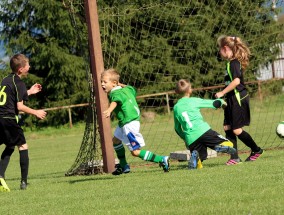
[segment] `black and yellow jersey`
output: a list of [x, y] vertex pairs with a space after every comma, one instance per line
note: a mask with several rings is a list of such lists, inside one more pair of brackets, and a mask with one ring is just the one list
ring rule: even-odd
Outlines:
[[28, 96], [27, 89], [25, 83], [21, 80], [19, 76], [13, 73], [11, 73], [2, 80], [0, 87], [0, 117], [7, 118], [15, 118], [19, 113], [18, 109], [17, 108], [17, 102], [26, 101], [28, 100]]

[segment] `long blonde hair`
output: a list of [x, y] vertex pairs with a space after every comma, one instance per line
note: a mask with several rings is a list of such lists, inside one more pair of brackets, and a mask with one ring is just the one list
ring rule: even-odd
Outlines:
[[239, 37], [230, 36], [222, 35], [217, 40], [217, 41], [219, 48], [224, 48], [222, 47], [227, 46], [232, 50], [233, 54], [232, 59], [237, 59], [241, 64], [242, 69], [245, 70], [247, 67], [249, 63], [249, 58], [251, 55], [250, 49], [248, 47]]

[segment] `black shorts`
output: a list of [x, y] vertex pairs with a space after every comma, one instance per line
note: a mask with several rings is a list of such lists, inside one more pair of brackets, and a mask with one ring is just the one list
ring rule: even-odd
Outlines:
[[215, 131], [211, 129], [210, 129], [206, 132], [189, 146], [189, 150], [192, 152], [193, 150], [197, 150], [199, 154], [201, 161], [206, 160], [208, 155], [207, 150], [208, 147], [214, 150], [215, 146], [220, 144], [224, 142], [229, 140], [227, 139], [220, 134]]
[[9, 147], [18, 146], [26, 143], [26, 140], [22, 129], [18, 124], [16, 120], [17, 119], [3, 118], [0, 117], [0, 145], [4, 143], [5, 145]]
[[241, 91], [240, 94], [241, 102], [241, 106], [239, 103], [235, 95], [230, 97], [226, 100], [227, 104], [227, 106], [224, 111], [224, 125], [230, 125], [232, 129], [236, 129], [241, 128], [250, 124], [250, 113], [249, 96], [246, 91]]

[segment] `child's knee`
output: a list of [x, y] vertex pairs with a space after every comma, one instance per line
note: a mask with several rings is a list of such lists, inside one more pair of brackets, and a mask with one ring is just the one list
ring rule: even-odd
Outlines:
[[117, 145], [121, 143], [121, 140], [120, 140], [114, 136], [112, 140], [113, 144], [113, 145]]
[[140, 153], [140, 149], [135, 150], [131, 151], [131, 154], [136, 157], [138, 157]]

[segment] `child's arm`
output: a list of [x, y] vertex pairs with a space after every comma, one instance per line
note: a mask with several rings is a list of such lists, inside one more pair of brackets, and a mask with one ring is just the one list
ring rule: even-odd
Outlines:
[[110, 117], [111, 114], [114, 109], [116, 108], [117, 104], [116, 102], [111, 102], [109, 108], [103, 112], [103, 114], [106, 118]]
[[185, 136], [183, 130], [182, 132], [181, 126], [179, 122], [175, 116], [174, 118], [174, 127], [175, 131], [179, 137], [183, 139], [185, 142]]
[[227, 103], [222, 99], [217, 99], [213, 100], [209, 99], [201, 99], [201, 98], [195, 101], [197, 107], [200, 108], [212, 108], [217, 109], [222, 107], [224, 109], [227, 105]]
[[28, 114], [30, 114], [34, 115], [40, 119], [44, 119], [46, 116], [46, 112], [43, 110], [37, 110], [30, 108], [22, 103], [24, 102], [22, 100], [21, 102], [17, 102], [17, 108], [18, 110]]
[[229, 92], [233, 90], [240, 84], [240, 80], [239, 78], [235, 78], [227, 87], [220, 92], [216, 93], [215, 96], [216, 98], [220, 98], [222, 97]]
[[217, 108], [221, 108], [225, 109], [227, 107], [227, 103], [222, 99], [217, 99], [213, 101], [213, 105], [217, 110]]
[[28, 90], [27, 91], [28, 95], [36, 94], [36, 93], [40, 92], [42, 88], [41, 84], [35, 83], [37, 84], [35, 84]]

